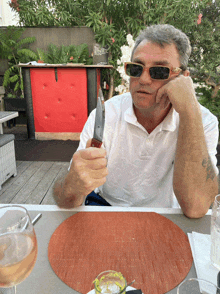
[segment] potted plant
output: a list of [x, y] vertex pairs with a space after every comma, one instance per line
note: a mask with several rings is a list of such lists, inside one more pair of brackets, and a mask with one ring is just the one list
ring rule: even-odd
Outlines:
[[22, 34], [25, 28], [9, 26], [5, 29], [0, 31], [0, 54], [2, 58], [7, 60], [8, 65], [8, 69], [4, 73], [3, 85], [5, 89], [4, 106], [6, 111], [17, 111], [21, 112], [17, 121], [21, 119], [21, 123], [26, 123], [25, 113], [26, 109], [26, 105], [23, 93], [23, 82], [22, 77], [21, 70], [18, 66], [19, 62], [26, 62], [36, 59], [36, 53], [31, 50], [27, 48], [29, 44], [35, 41], [35, 37], [22, 38]]
[[93, 63], [93, 59], [90, 55], [89, 57], [89, 52], [88, 45], [84, 43], [85, 44], [75, 45], [71, 45], [67, 46], [61, 45], [60, 47], [53, 44], [49, 45], [46, 52], [45, 51], [41, 49], [37, 49], [37, 56], [38, 62], [43, 62], [49, 64], [57, 64], [78, 63], [82, 63], [88, 65], [92, 65]]

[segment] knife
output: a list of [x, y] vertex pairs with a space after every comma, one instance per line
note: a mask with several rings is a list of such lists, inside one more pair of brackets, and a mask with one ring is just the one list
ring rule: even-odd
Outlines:
[[102, 144], [103, 135], [105, 120], [105, 112], [104, 99], [103, 94], [101, 89], [100, 87], [97, 103], [96, 112], [95, 123], [94, 132], [91, 144], [92, 147], [95, 147], [100, 148]]

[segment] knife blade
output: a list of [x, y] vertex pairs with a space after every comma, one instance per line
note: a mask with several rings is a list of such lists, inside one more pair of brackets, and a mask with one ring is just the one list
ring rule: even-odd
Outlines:
[[105, 110], [104, 99], [103, 94], [101, 88], [100, 88], [97, 102], [96, 113], [95, 121], [94, 132], [91, 144], [92, 147], [95, 147], [100, 148], [102, 144], [104, 128], [105, 120]]

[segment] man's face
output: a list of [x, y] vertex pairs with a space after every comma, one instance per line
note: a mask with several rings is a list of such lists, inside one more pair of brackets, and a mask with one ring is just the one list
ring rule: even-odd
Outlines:
[[[179, 54], [174, 44], [167, 45], [163, 48], [156, 44], [146, 41], [142, 41], [136, 49], [133, 55], [133, 62], [139, 63], [145, 66], [163, 65], [165, 66], [180, 67]], [[159, 105], [156, 102], [156, 97], [158, 89], [168, 82], [170, 80], [155, 80], [151, 78], [148, 71], [143, 71], [139, 78], [130, 77], [130, 90], [135, 108], [140, 110], [143, 109], [154, 110]]]

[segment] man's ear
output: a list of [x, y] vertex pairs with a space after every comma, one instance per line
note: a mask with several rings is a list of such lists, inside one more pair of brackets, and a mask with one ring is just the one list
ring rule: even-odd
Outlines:
[[190, 75], [190, 71], [189, 70], [185, 70], [183, 73], [183, 75], [187, 77], [188, 76]]

